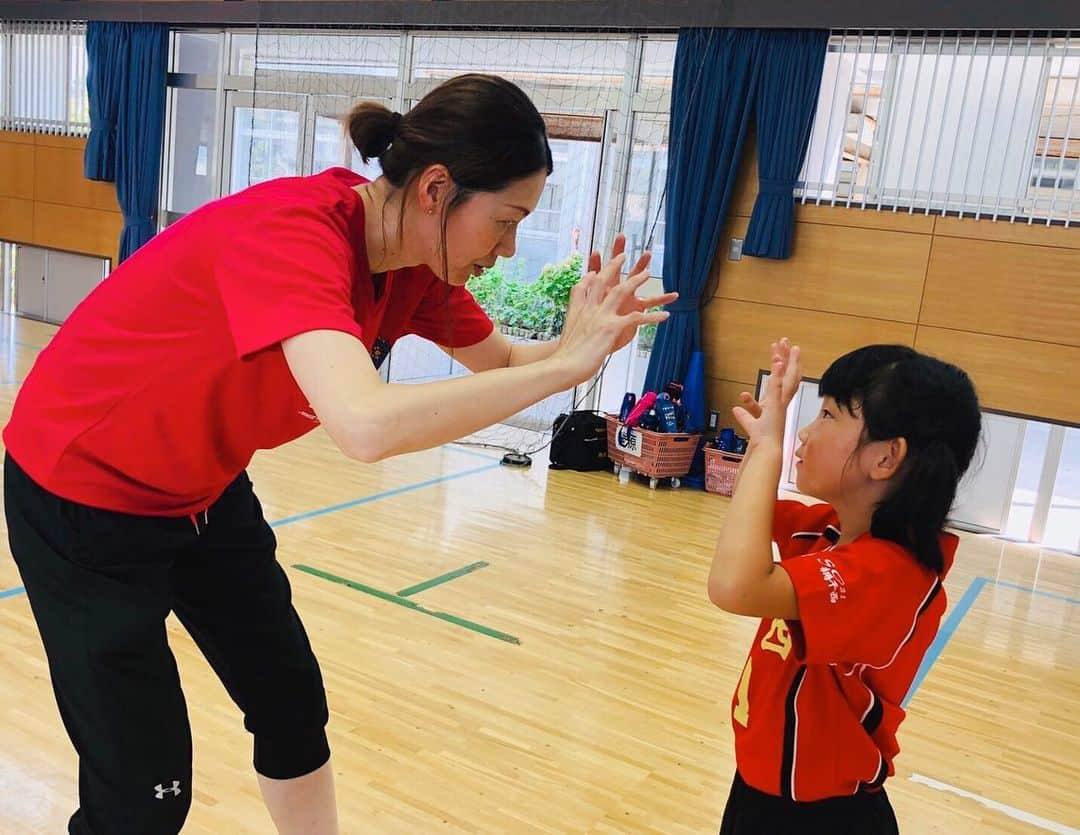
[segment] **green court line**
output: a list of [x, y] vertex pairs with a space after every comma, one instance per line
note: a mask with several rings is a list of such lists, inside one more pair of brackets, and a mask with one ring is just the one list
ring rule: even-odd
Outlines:
[[508, 634], [453, 615], [428, 609], [407, 598], [350, 580], [301, 564], [293, 564], [293, 568], [335, 583], [341, 584], [353, 589], [378, 598], [465, 628], [470, 630], [511, 644], [520, 645], [521, 641], [516, 637]]
[[397, 596], [402, 597], [408, 597], [436, 586], [440, 585], [488, 566], [488, 562], [480, 561], [444, 574], [397, 592]]

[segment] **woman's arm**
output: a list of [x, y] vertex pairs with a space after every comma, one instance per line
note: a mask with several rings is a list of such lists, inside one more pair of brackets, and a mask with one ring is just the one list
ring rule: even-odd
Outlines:
[[554, 359], [517, 368], [496, 369], [469, 376], [418, 385], [383, 384], [362, 342], [350, 335], [337, 331], [309, 331], [282, 342], [291, 372], [329, 435], [347, 456], [370, 463], [391, 456], [433, 447], [460, 438], [510, 416], [535, 402], [577, 384], [570, 365]]
[[474, 373], [496, 369], [523, 366], [547, 359], [558, 349], [558, 339], [541, 342], [513, 342], [496, 329], [487, 337], [478, 343], [462, 348], [451, 348], [440, 346], [444, 352]]
[[623, 311], [649, 276], [645, 271], [618, 282], [623, 259], [620, 255], [598, 273], [588, 273], [574, 289], [564, 331], [556, 349], [545, 359], [521, 366], [495, 369], [471, 376], [418, 385], [389, 385], [382, 383], [363, 344], [353, 336], [337, 331], [310, 331], [282, 341], [283, 352], [296, 381], [331, 438], [348, 455], [366, 462], [437, 446], [491, 425], [550, 395], [572, 387], [592, 377], [627, 329], [666, 319], [666, 312]]

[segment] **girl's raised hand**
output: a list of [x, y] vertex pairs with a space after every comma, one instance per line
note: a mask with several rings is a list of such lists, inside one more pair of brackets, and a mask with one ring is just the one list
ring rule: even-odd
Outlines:
[[762, 399], [758, 401], [745, 392], [739, 397], [743, 405], [733, 408], [733, 415], [753, 446], [767, 440], [783, 443], [787, 408], [798, 389], [801, 380], [800, 357], [800, 347], [791, 345], [786, 337], [771, 344], [770, 373]]

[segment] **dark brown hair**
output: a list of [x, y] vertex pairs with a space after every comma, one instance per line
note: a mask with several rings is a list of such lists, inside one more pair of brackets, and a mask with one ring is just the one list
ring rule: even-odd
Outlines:
[[[554, 170], [544, 120], [524, 92], [514, 84], [495, 75], [467, 74], [450, 79], [429, 92], [406, 114], [396, 114], [377, 102], [358, 103], [346, 117], [348, 133], [364, 161], [379, 159], [384, 177], [397, 189], [407, 189], [429, 166], [441, 164], [447, 168], [455, 189], [442, 214], [440, 243], [446, 280], [446, 229], [448, 213], [465, 202], [473, 193], [498, 191], [516, 181], [542, 171], [549, 175]], [[404, 200], [399, 217], [399, 235], [403, 226]]]

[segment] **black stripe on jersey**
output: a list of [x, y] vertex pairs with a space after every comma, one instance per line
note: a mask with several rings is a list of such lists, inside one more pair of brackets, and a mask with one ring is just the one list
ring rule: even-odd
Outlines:
[[914, 624], [909, 634], [901, 646], [902, 647], [908, 643], [914, 636], [917, 630], [918, 620], [930, 606], [942, 590], [942, 584], [939, 578], [934, 586], [917, 612]]
[[932, 603], [940, 592], [942, 587], [940, 580], [938, 580], [935, 585], [935, 586], [918, 611], [916, 618], [920, 617]]
[[874, 791], [880, 788], [883, 784], [888, 774], [888, 762], [884, 757], [879, 755], [880, 759], [880, 766], [877, 774], [873, 780], [869, 783], [860, 781], [858, 787], [858, 791], [867, 790]]
[[831, 543], [835, 545], [838, 541], [841, 535], [841, 531], [833, 525], [827, 525], [822, 535]]
[[801, 684], [806, 672], [806, 665], [799, 667], [792, 681], [785, 703], [785, 726], [784, 730], [780, 784], [781, 795], [785, 798], [791, 800], [795, 800], [792, 790], [797, 728], [796, 700]]
[[824, 532], [802, 531], [800, 532], [796, 532], [791, 535], [791, 539], [806, 539], [815, 541], [823, 536]]
[[880, 725], [883, 717], [883, 707], [881, 702], [873, 692], [869, 691], [872, 700], [872, 704], [862, 720], [861, 724], [867, 734], [872, 735]]

